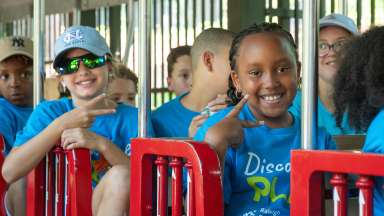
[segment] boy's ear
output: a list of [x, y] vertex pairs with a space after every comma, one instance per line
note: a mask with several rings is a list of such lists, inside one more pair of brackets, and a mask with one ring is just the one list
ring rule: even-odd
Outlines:
[[174, 91], [172, 80], [172, 78], [171, 77], [167, 77], [167, 82], [168, 90], [170, 91]]
[[208, 51], [204, 51], [202, 54], [202, 60], [205, 67], [207, 67], [208, 71], [213, 71], [213, 64], [214, 54], [212, 52]]

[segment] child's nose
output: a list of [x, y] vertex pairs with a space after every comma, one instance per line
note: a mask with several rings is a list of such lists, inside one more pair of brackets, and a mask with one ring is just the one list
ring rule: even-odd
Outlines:
[[275, 87], [279, 85], [279, 82], [277, 78], [274, 74], [275, 73], [269, 73], [265, 74], [265, 75], [263, 80], [264, 86], [268, 88], [268, 87], [271, 88]]
[[20, 84], [20, 78], [19, 78], [15, 76], [11, 76], [10, 79], [9, 83], [10, 87], [18, 87]]
[[79, 68], [78, 70], [79, 74], [83, 74], [84, 75], [90, 73], [90, 69], [84, 65], [82, 61], [80, 61]]

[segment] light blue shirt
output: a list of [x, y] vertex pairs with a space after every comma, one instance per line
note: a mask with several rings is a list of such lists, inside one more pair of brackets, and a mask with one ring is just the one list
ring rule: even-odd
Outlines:
[[[259, 216], [284, 215], [289, 215], [290, 185], [290, 151], [293, 149], [299, 149], [301, 132], [300, 127], [300, 119], [295, 115], [292, 126], [285, 128], [270, 128], [264, 125], [254, 128], [244, 128], [244, 142], [236, 148], [229, 147], [226, 154], [225, 162], [223, 186], [225, 206], [225, 215], [255, 215]], [[210, 117], [196, 133], [195, 140], [203, 141], [208, 129], [224, 118], [233, 107], [229, 107]], [[335, 145], [330, 136], [325, 130], [319, 130], [317, 140], [317, 146], [315, 143], [314, 149], [335, 149]], [[241, 120], [257, 121], [247, 104], [240, 112], [238, 118]]]
[[194, 117], [200, 114], [200, 113], [188, 109], [181, 104], [181, 99], [189, 93], [179, 96], [165, 104], [160, 107], [152, 113], [152, 121], [156, 137], [189, 137], [188, 132], [189, 126], [191, 122]]
[[33, 110], [33, 107], [22, 107], [14, 105], [4, 98], [0, 96], [0, 133], [4, 138], [5, 142], [5, 146], [4, 153], [7, 155], [13, 146], [16, 136], [18, 131], [22, 130], [28, 119]]
[[[367, 131], [365, 143], [362, 150], [365, 152], [368, 152], [384, 154], [384, 109], [381, 110], [371, 123]], [[374, 200], [374, 216], [380, 216], [384, 215], [384, 188], [383, 190], [384, 182], [384, 177], [375, 177]]]
[[[344, 115], [342, 121], [342, 125], [341, 123], [342, 129], [336, 126], [336, 120], [332, 113], [329, 112], [323, 104], [320, 99], [319, 97], [318, 100], [318, 127], [322, 128], [321, 127], [326, 129], [331, 135], [352, 134], [356, 134], [356, 131], [352, 128], [350, 126], [348, 122], [348, 117], [346, 113]], [[298, 90], [291, 107], [289, 109], [290, 112], [295, 115], [300, 117], [301, 115], [301, 91]]]

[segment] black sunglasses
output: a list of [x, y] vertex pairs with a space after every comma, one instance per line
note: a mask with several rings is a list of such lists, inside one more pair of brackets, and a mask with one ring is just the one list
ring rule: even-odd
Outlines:
[[95, 55], [91, 53], [89, 53], [85, 55], [72, 58], [64, 58], [56, 63], [56, 67], [54, 69], [61, 75], [65, 75], [74, 73], [78, 71], [80, 65], [80, 61], [82, 61], [85, 67], [92, 69], [100, 67], [105, 65], [107, 61], [111, 61], [110, 57], [108, 55], [100, 56]]

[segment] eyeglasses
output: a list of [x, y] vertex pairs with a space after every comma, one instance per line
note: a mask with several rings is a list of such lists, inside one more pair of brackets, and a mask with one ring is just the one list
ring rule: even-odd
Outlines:
[[92, 69], [100, 67], [105, 65], [107, 61], [111, 61], [110, 57], [106, 55], [102, 56], [98, 56], [91, 53], [89, 53], [85, 55], [72, 58], [65, 58], [62, 60], [57, 62], [56, 65], [55, 70], [61, 75], [65, 75], [74, 73], [78, 71], [80, 65], [80, 61], [82, 61], [85, 67]]
[[319, 42], [319, 56], [322, 57], [326, 55], [330, 52], [331, 49], [333, 49], [333, 51], [337, 53], [341, 51], [342, 47], [346, 44], [346, 40], [341, 40], [331, 44], [330, 44], [323, 42]]

